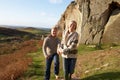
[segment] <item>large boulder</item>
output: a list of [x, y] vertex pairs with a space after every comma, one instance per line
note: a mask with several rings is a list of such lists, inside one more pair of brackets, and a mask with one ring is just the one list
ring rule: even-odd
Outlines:
[[[59, 23], [61, 29], [64, 30], [62, 29], [67, 29], [67, 25], [68, 26], [70, 21], [73, 20], [77, 21], [77, 32], [79, 33], [80, 37], [80, 43], [83, 44], [94, 44], [105, 43], [109, 41], [109, 43], [119, 43], [120, 39], [120, 38], [119, 34], [113, 34], [114, 32], [118, 32], [120, 31], [119, 22], [120, 21], [118, 17], [119, 17], [120, 9], [120, 0], [74, 0], [76, 1], [72, 1], [68, 7], [67, 7], [65, 12], [62, 14], [61, 18], [58, 22], [58, 25]], [[114, 38], [115, 37], [118, 39], [112, 39], [110, 40], [107, 38], [109, 37], [108, 34], [111, 33], [110, 35]], [[108, 30], [110, 30], [115, 27], [115, 26], [119, 26], [111, 32]], [[111, 22], [111, 17], [113, 21], [112, 20], [112, 25]], [[114, 14], [115, 17], [112, 17], [113, 15]], [[114, 11], [117, 9], [117, 12]], [[110, 26], [114, 26], [114, 27], [110, 27]]]
[[103, 36], [102, 41], [104, 43], [113, 43], [117, 44], [120, 43], [120, 10], [119, 9], [115, 9], [117, 10], [114, 10], [109, 19], [108, 23], [106, 24]]

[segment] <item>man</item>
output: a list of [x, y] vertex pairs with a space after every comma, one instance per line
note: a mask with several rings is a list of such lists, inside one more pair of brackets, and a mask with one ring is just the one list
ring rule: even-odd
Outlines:
[[58, 79], [59, 69], [59, 55], [57, 53], [57, 48], [60, 43], [60, 41], [58, 37], [57, 38], [58, 27], [56, 26], [51, 29], [51, 34], [47, 37], [45, 39], [43, 43], [43, 51], [46, 61], [46, 65], [45, 76], [45, 80], [50, 80], [50, 73], [51, 75], [50, 71], [52, 62], [54, 59], [54, 72], [56, 79]]

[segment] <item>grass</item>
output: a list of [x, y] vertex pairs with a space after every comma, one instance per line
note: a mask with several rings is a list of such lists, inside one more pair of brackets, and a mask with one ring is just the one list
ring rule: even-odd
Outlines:
[[81, 54], [91, 51], [95, 51], [96, 49], [95, 50], [95, 45], [85, 46], [87, 45], [79, 45], [78, 49], [78, 53]]
[[19, 30], [27, 32], [34, 34], [39, 34], [39, 35], [51, 33], [50, 32], [49, 30], [36, 29], [19, 29]]
[[[5, 35], [2, 34], [0, 34], [0, 40], [2, 37], [7, 37]], [[8, 37], [8, 36], [7, 36]]]
[[84, 54], [92, 51], [103, 50], [113, 48], [120, 48], [120, 44], [115, 44], [111, 43], [113, 44], [107, 44], [93, 45], [86, 45], [82, 44], [78, 46], [78, 53], [80, 54]]
[[[90, 47], [83, 45], [79, 47], [79, 54], [80, 54], [79, 56], [80, 62], [79, 62], [82, 69], [80, 71], [78, 67], [76, 72], [81, 78], [81, 80], [120, 80], [120, 64], [119, 66], [120, 61], [120, 57], [119, 52], [120, 46], [118, 45], [113, 45], [109, 44], [111, 45], [101, 45], [101, 49], [99, 49], [94, 46], [95, 47]], [[77, 71], [79, 70], [80, 72]], [[87, 54], [88, 53], [90, 54]]]
[[[24, 75], [25, 80], [30, 80], [28, 79], [35, 80], [43, 80], [44, 79], [45, 67], [45, 60], [44, 56], [42, 52], [42, 51], [41, 47], [37, 52], [33, 53], [30, 53], [29, 56], [31, 56], [33, 60], [32, 64], [30, 65], [28, 71], [27, 69], [27, 73], [26, 71]], [[51, 75], [51, 80], [55, 80], [54, 72], [53, 68], [54, 66], [52, 62]], [[62, 61], [61, 56], [60, 58], [60, 72], [59, 73], [61, 77], [63, 73], [62, 67], [62, 63], [61, 65]]]
[[42, 51], [40, 48], [37, 52], [28, 54], [28, 56], [31, 56], [33, 61], [32, 60], [32, 64], [28, 67], [30, 68], [25, 72], [24, 76], [25, 80], [30, 80], [28, 79], [33, 80], [43, 80], [44, 72], [44, 67], [45, 69], [44, 65], [45, 66], [44, 62], [44, 58], [42, 52]]
[[104, 73], [96, 74], [85, 78], [80, 80], [120, 80], [120, 72], [106, 72]]
[[[112, 46], [112, 50], [114, 47], [115, 49], [120, 47], [120, 46], [103, 45], [101, 47], [103, 48], [99, 49], [95, 47], [97, 46], [93, 45], [80, 45], [78, 48], [79, 56], [81, 56], [78, 58], [83, 59], [84, 59], [84, 57], [81, 57], [82, 55], [88, 55], [85, 57], [86, 59], [86, 60], [81, 62], [82, 66], [81, 66], [83, 70], [81, 71], [82, 73], [81, 74], [79, 69], [80, 68], [75, 68], [78, 69], [74, 71], [77, 73], [79, 73], [79, 75], [81, 78], [81, 80], [119, 80], [120, 78], [120, 69], [119, 67], [120, 65], [118, 64], [120, 59], [119, 60], [119, 55], [117, 58], [115, 55], [107, 56], [105, 57], [100, 55], [100, 53], [97, 53], [99, 54], [91, 57], [92, 53], [95, 51], [102, 50], [106, 50], [111, 48]], [[42, 52], [42, 51], [41, 47], [37, 52], [33, 53], [30, 53], [29, 56], [31, 56], [33, 60], [33, 61], [28, 70], [24, 75], [25, 80], [42, 80], [44, 79], [45, 65], [45, 60], [44, 56]], [[59, 74], [62, 78], [63, 76], [62, 59], [60, 55], [60, 74]], [[53, 68], [54, 66], [52, 62], [51, 75], [51, 80], [55, 80], [54, 72]], [[110, 64], [106, 67], [101, 67], [100, 70], [93, 70], [96, 68], [100, 68], [98, 67], [105, 65], [103, 64], [107, 64], [108, 63]], [[86, 74], [82, 72], [82, 71], [87, 71], [85, 70], [90, 70], [90, 72]], [[90, 59], [87, 60], [87, 58], [88, 58]], [[88, 53], [90, 54], [87, 54]], [[99, 59], [96, 59], [97, 58]]]

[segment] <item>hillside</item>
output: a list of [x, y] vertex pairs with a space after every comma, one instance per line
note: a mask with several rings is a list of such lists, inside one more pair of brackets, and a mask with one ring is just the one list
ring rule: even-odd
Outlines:
[[120, 61], [120, 46], [116, 47], [112, 47], [107, 49], [101, 50], [97, 50], [90, 52], [92, 51], [82, 53], [78, 53], [80, 54], [78, 57], [76, 68], [76, 72], [75, 77], [77, 77], [81, 79], [82, 80], [119, 80], [120, 78], [120, 63], [119, 65]]
[[[14, 45], [15, 43], [13, 44], [14, 46], [14, 47], [19, 48], [13, 51], [15, 52], [11, 52], [11, 50], [7, 49], [6, 49], [9, 53], [10, 54], [5, 54], [5, 51], [3, 55], [0, 55], [0, 80], [15, 80], [19, 77], [24, 74], [24, 72], [28, 69], [28, 65], [30, 65], [32, 61], [32, 60], [31, 58], [26, 56], [26, 54], [33, 52], [36, 52], [37, 51], [37, 47], [35, 45], [36, 41], [28, 40], [30, 41], [26, 41], [21, 43], [17, 45]], [[4, 47], [6, 46], [7, 48], [7, 45], [3, 45]], [[8, 47], [11, 48], [13, 47], [13, 46], [10, 46], [12, 47]], [[1, 46], [0, 48], [1, 50]]]
[[30, 33], [43, 35], [47, 34], [51, 31], [50, 30], [49, 28], [35, 28], [31, 27], [28, 27], [24, 28], [15, 28], [18, 30], [28, 32]]
[[12, 41], [16, 40], [14, 41], [18, 40], [19, 41], [33, 39], [42, 39], [47, 36], [50, 32], [50, 29], [48, 28], [40, 28], [26, 27], [27, 28], [21, 27], [16, 27], [12, 28], [0, 27], [0, 42], [5, 42]]
[[22, 36], [27, 35], [34, 36], [34, 34], [23, 31], [21, 31], [14, 29], [8, 28], [0, 27], [0, 35], [5, 36]]
[[[120, 46], [112, 47], [105, 48], [101, 50], [98, 50], [92, 47], [88, 48], [88, 46], [85, 46], [83, 49], [80, 45], [79, 48], [79, 52], [76, 65], [75, 72], [73, 76], [73, 79], [71, 80], [119, 80], [120, 78], [120, 64], [119, 66], [120, 60]], [[29, 79], [34, 80], [43, 80], [44, 76], [45, 61], [44, 57], [40, 57], [43, 56], [41, 49], [39, 52], [29, 54], [31, 55], [33, 59], [33, 63], [31, 68], [28, 72], [26, 77], [23, 78], [25, 78], [29, 80]], [[60, 80], [64, 79], [63, 78], [63, 76], [64, 72], [63, 74], [62, 59], [60, 55], [60, 74], [59, 74], [61, 78]], [[55, 80], [54, 73], [53, 75], [54, 71], [54, 68], [52, 64], [51, 74], [52, 72], [51, 76], [51, 80]], [[28, 76], [31, 75], [33, 76]]]
[[[5, 80], [43, 80], [44, 76], [45, 60], [44, 56], [43, 58], [42, 47], [41, 49], [42, 43], [44, 41], [34, 40], [29, 40], [16, 45], [10, 44], [12, 46], [8, 48], [13, 48], [14, 46], [14, 51], [13, 49], [12, 53], [10, 49], [5, 49], [10, 53], [0, 55], [0, 79]], [[91, 47], [85, 46], [83, 47], [79, 46], [79, 52], [76, 67], [74, 77], [73, 75], [74, 79], [73, 80], [111, 80], [119, 80], [120, 78], [120, 63], [120, 46], [112, 46], [99, 50], [95, 49], [95, 47]], [[60, 55], [60, 65], [61, 63], [60, 70], [60, 75], [63, 79], [63, 76], [62, 59]], [[51, 80], [55, 80], [54, 74], [51, 74]], [[8, 44], [5, 45], [1, 45], [2, 46], [1, 48], [6, 45], [7, 48]], [[53, 66], [51, 72], [53, 73]], [[16, 50], [15, 48], [16, 46]]]

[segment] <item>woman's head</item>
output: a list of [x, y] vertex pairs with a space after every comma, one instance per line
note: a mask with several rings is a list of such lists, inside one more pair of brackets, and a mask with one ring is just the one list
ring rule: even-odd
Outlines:
[[72, 32], [76, 30], [77, 26], [77, 22], [73, 20], [74, 21], [71, 21], [68, 28], [69, 32]]

